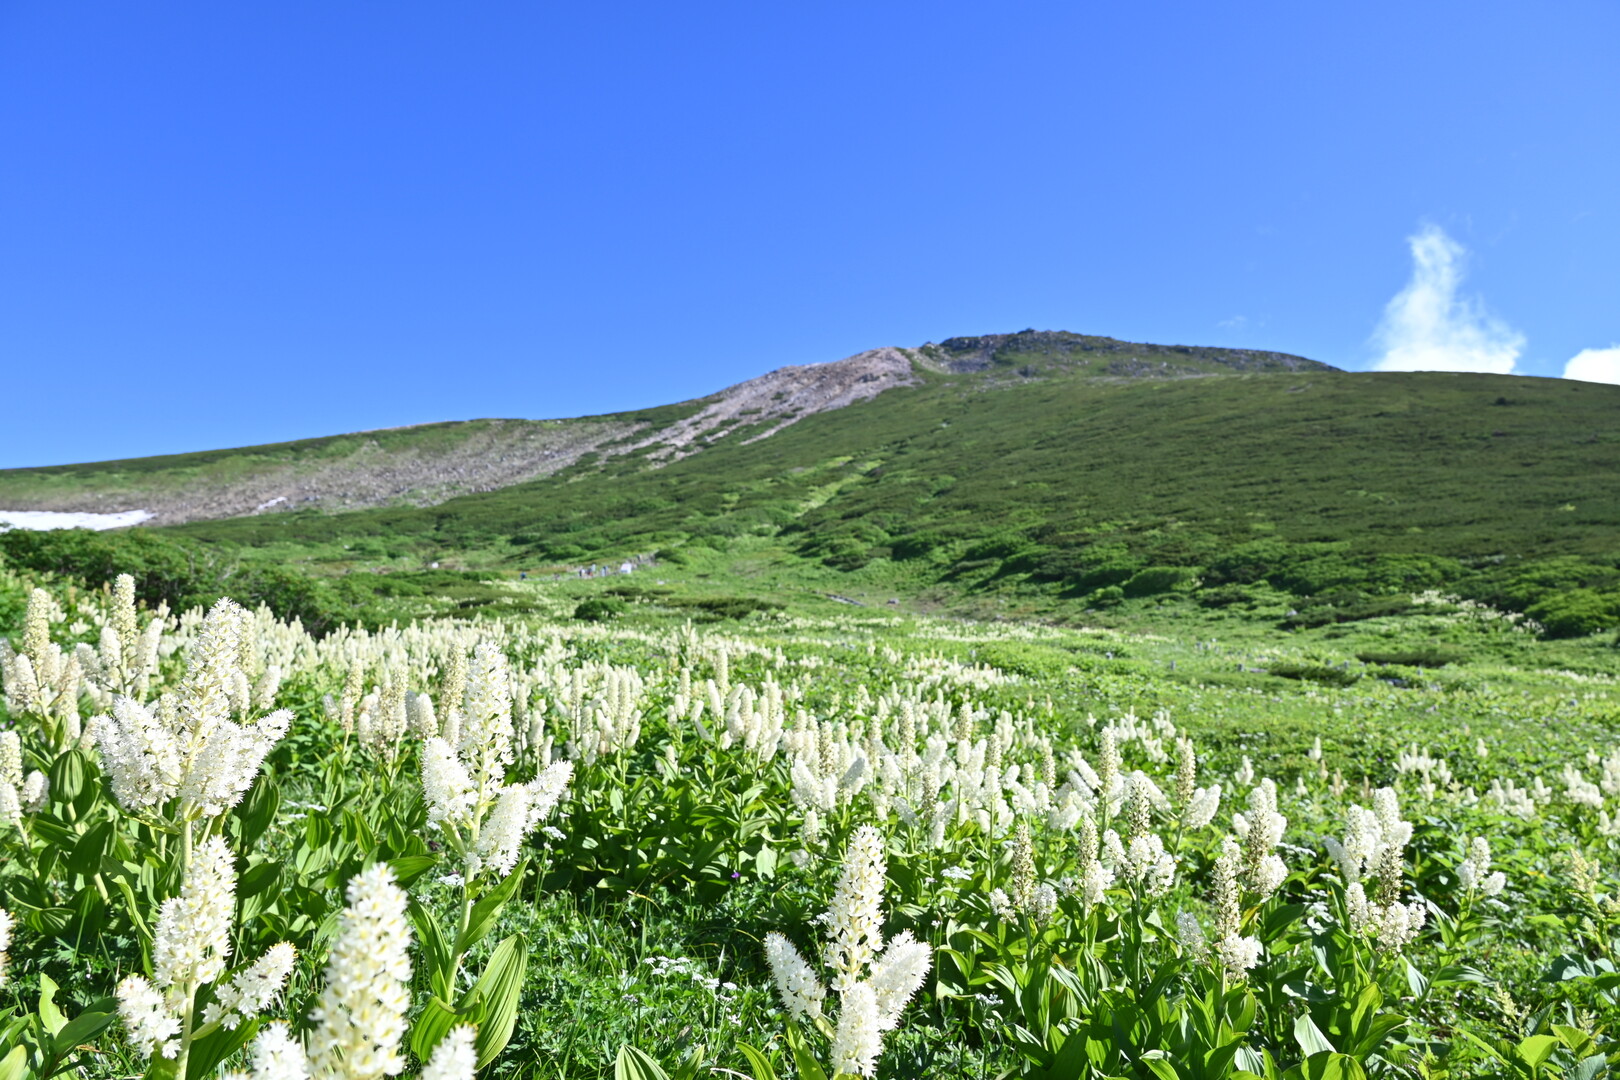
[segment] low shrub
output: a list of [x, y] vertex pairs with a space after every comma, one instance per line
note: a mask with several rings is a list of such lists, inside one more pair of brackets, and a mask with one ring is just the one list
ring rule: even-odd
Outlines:
[[617, 597], [591, 597], [579, 603], [575, 608], [572, 616], [577, 620], [591, 622], [606, 622], [617, 618], [625, 612], [628, 606], [624, 600]]
[[1403, 649], [1385, 650], [1369, 650], [1356, 653], [1357, 659], [1367, 664], [1430, 668], [1438, 668], [1463, 662], [1467, 656], [1463, 651], [1441, 645], [1431, 645]]
[[1361, 673], [1340, 667], [1317, 664], [1283, 662], [1271, 665], [1267, 669], [1268, 673], [1274, 676], [1293, 680], [1313, 682], [1324, 685], [1346, 687], [1356, 683], [1361, 677]]

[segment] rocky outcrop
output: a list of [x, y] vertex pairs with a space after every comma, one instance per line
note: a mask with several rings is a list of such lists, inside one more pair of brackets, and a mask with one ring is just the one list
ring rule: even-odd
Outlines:
[[655, 447], [647, 456], [654, 461], [672, 461], [699, 451], [706, 445], [730, 434], [742, 434], [745, 442], [759, 441], [810, 415], [867, 400], [888, 389], [916, 383], [910, 356], [900, 349], [887, 347], [867, 351], [832, 363], [783, 367], [700, 400], [705, 403], [701, 411], [625, 449], [630, 450]]

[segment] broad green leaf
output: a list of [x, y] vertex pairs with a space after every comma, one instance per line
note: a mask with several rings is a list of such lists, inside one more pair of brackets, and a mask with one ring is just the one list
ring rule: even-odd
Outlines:
[[396, 881], [404, 888], [408, 888], [425, 874], [439, 864], [439, 857], [431, 855], [407, 855], [388, 860], [388, 864], [394, 875]]
[[1552, 1029], [1567, 1048], [1578, 1057], [1583, 1057], [1590, 1053], [1590, 1049], [1595, 1044], [1592, 1035], [1579, 1029], [1567, 1026], [1554, 1024]]
[[1360, 1064], [1352, 1057], [1331, 1051], [1311, 1054], [1305, 1061], [1284, 1073], [1284, 1080], [1365, 1080], [1365, 1073]]
[[668, 1073], [651, 1057], [635, 1047], [625, 1045], [620, 1048], [615, 1063], [615, 1080], [669, 1080]]
[[423, 905], [413, 900], [410, 905], [409, 915], [417, 932], [418, 943], [428, 976], [430, 988], [434, 994], [446, 999], [453, 997], [449, 984], [450, 970], [453, 960], [435, 914]]
[[1391, 1013], [1387, 1013], [1373, 1018], [1366, 1033], [1351, 1049], [1353, 1055], [1363, 1059], [1378, 1051], [1389, 1035], [1407, 1023], [1406, 1017]]
[[280, 795], [275, 782], [269, 773], [264, 773], [259, 776], [243, 801], [236, 809], [235, 814], [240, 846], [239, 850], [248, 852], [273, 823], [280, 804]]
[[1516, 1047], [1516, 1055], [1534, 1070], [1546, 1062], [1561, 1041], [1553, 1035], [1533, 1035], [1522, 1040]]
[[85, 876], [93, 875], [100, 870], [102, 860], [114, 831], [114, 821], [108, 820], [100, 823], [93, 827], [80, 838], [64, 861], [66, 868], [73, 873]]
[[1428, 978], [1408, 960], [1404, 965], [1407, 982], [1413, 996], [1421, 1000], [1427, 996], [1430, 985]]
[[499, 884], [474, 905], [466, 931], [457, 938], [454, 947], [455, 954], [463, 955], [493, 929], [500, 912], [521, 885], [528, 863], [526, 859], [521, 861]]
[[1570, 1071], [1568, 1080], [1595, 1080], [1607, 1067], [1607, 1058], [1601, 1051], [1583, 1059]]
[[737, 1047], [740, 1053], [747, 1059], [753, 1074], [751, 1080], [777, 1080], [776, 1073], [768, 1058], [758, 1049], [746, 1043], [738, 1043]]
[[1180, 1075], [1175, 1067], [1167, 1060], [1161, 1057], [1143, 1057], [1139, 1063], [1150, 1071], [1153, 1075], [1161, 1080], [1181, 1080]]
[[37, 1014], [41, 1023], [49, 1034], [54, 1036], [65, 1027], [67, 1021], [54, 1002], [54, 995], [60, 987], [50, 977], [42, 972], [39, 977], [39, 994]]
[[28, 1074], [27, 1064], [28, 1058], [25, 1046], [17, 1045], [0, 1061], [0, 1080], [23, 1080]]
[[794, 1027], [789, 1027], [787, 1037], [799, 1080], [828, 1080], [827, 1074], [806, 1045], [802, 1034]]
[[1383, 996], [1376, 983], [1369, 983], [1356, 998], [1351, 1017], [1350, 1029], [1351, 1043], [1359, 1043], [1364, 1036], [1383, 1001]]
[[249, 899], [275, 889], [280, 885], [282, 874], [282, 867], [280, 863], [271, 861], [262, 863], [249, 867], [240, 877], [237, 890], [238, 899]]
[[87, 1011], [74, 1018], [54, 1034], [52, 1051], [54, 1056], [59, 1059], [64, 1057], [80, 1044], [85, 1043], [112, 1024], [117, 1018], [116, 1013]]
[[85, 754], [77, 749], [71, 749], [60, 755], [51, 766], [49, 777], [49, 794], [52, 802], [73, 803], [83, 791], [86, 785], [88, 766]]
[[186, 1080], [203, 1080], [216, 1074], [220, 1064], [250, 1042], [259, 1029], [260, 1021], [255, 1018], [239, 1025], [233, 1031], [220, 1027], [208, 1035], [193, 1042], [187, 1063]]
[[1319, 1054], [1332, 1054], [1336, 1052], [1332, 1044], [1323, 1034], [1308, 1014], [1302, 1014], [1294, 1025], [1294, 1034], [1296, 1042], [1308, 1059]]
[[486, 967], [473, 986], [471, 993], [482, 998], [487, 1012], [478, 1029], [476, 1045], [478, 1053], [477, 1068], [482, 1069], [497, 1057], [510, 1040], [514, 1028], [528, 957], [528, 945], [521, 936], [512, 935], [496, 946]]
[[460, 1010], [435, 996], [430, 998], [412, 1027], [409, 1040], [411, 1051], [420, 1061], [427, 1061], [435, 1048], [451, 1029], [460, 1024], [476, 1024], [483, 1018], [484, 1012], [481, 1000], [468, 1001]]

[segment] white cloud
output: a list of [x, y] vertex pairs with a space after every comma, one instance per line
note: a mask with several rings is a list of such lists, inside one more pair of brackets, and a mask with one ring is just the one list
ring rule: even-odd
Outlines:
[[1479, 301], [1457, 295], [1464, 274], [1467, 251], [1436, 225], [1429, 224], [1408, 239], [1414, 263], [1412, 278], [1405, 288], [1389, 302], [1374, 337], [1384, 352], [1374, 365], [1380, 371], [1454, 371], [1511, 373], [1525, 343], [1524, 336], [1484, 309]]
[[1242, 329], [1247, 325], [1248, 321], [1247, 317], [1243, 315], [1235, 315], [1229, 318], [1220, 321], [1215, 325], [1221, 329]]
[[1620, 344], [1601, 349], [1584, 349], [1566, 363], [1563, 378], [1598, 383], [1620, 384]]

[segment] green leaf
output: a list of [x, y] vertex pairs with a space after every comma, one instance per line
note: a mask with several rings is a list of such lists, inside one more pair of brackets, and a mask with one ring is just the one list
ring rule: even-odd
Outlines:
[[1364, 1058], [1376, 1053], [1390, 1034], [1407, 1023], [1407, 1018], [1393, 1013], [1387, 1013], [1373, 1018], [1365, 1035], [1350, 1049], [1355, 1057]]
[[1405, 973], [1408, 985], [1413, 996], [1421, 1000], [1426, 997], [1431, 983], [1410, 961], [1405, 961]]
[[787, 1038], [799, 1080], [828, 1080], [827, 1074], [806, 1045], [802, 1033], [795, 1027], [789, 1026]]
[[394, 875], [396, 881], [402, 888], [408, 888], [429, 871], [439, 864], [439, 857], [432, 855], [407, 855], [388, 860], [388, 864]]
[[455, 942], [454, 951], [456, 955], [463, 955], [494, 928], [495, 922], [504, 906], [516, 892], [522, 882], [528, 863], [527, 858], [518, 864], [499, 884], [474, 905], [466, 930]]
[[[1255, 1020], [1258, 1009], [1258, 1002], [1253, 993], [1246, 990], [1234, 991], [1236, 1002], [1229, 1001], [1226, 1010], [1227, 1021], [1233, 1030], [1240, 1033], [1247, 1032]], [[1236, 1010], [1231, 1007], [1235, 1003]]]
[[1583, 1057], [1589, 1054], [1594, 1046], [1594, 1040], [1591, 1034], [1576, 1028], [1562, 1025], [1553, 1025], [1552, 1030], [1569, 1050], [1578, 1057]]
[[1581, 1060], [1569, 1073], [1569, 1080], [1595, 1080], [1607, 1066], [1607, 1058], [1601, 1051]]
[[1365, 1080], [1366, 1075], [1360, 1064], [1352, 1057], [1331, 1051], [1313, 1053], [1303, 1062], [1283, 1074], [1284, 1080]]
[[1537, 1069], [1546, 1062], [1561, 1041], [1553, 1035], [1533, 1035], [1522, 1040], [1515, 1049], [1516, 1055], [1532, 1069]]
[[114, 821], [108, 820], [100, 823], [89, 830], [76, 843], [64, 862], [67, 869], [73, 873], [85, 876], [93, 875], [100, 870], [102, 860], [114, 831]]
[[1153, 1075], [1161, 1080], [1181, 1080], [1180, 1075], [1174, 1066], [1166, 1059], [1157, 1057], [1144, 1057], [1138, 1062], [1147, 1068]]
[[414, 900], [410, 903], [409, 914], [416, 931], [420, 951], [426, 967], [430, 989], [441, 998], [449, 999], [454, 995], [449, 984], [450, 970], [453, 958], [434, 914], [423, 905]]
[[422, 1061], [427, 1061], [440, 1041], [458, 1024], [477, 1024], [484, 1016], [482, 1001], [474, 999], [459, 1009], [434, 996], [430, 998], [412, 1027], [409, 1041], [412, 1054]]
[[669, 1080], [668, 1073], [651, 1057], [635, 1047], [625, 1045], [620, 1048], [615, 1063], [615, 1080]]
[[73, 803], [86, 787], [88, 765], [86, 756], [81, 750], [71, 749], [60, 755], [51, 766], [49, 777], [49, 794], [52, 802]]
[[1306, 905], [1296, 903], [1280, 905], [1265, 915], [1260, 936], [1263, 943], [1269, 944], [1302, 919], [1307, 910]]
[[274, 889], [279, 885], [282, 873], [282, 864], [273, 861], [261, 863], [250, 867], [240, 876], [237, 891], [239, 899], [251, 898]]
[[52, 1048], [53, 1056], [60, 1060], [79, 1045], [88, 1041], [112, 1024], [118, 1018], [116, 1013], [87, 1011], [74, 1018], [54, 1034]]
[[512, 935], [496, 946], [483, 972], [469, 993], [481, 998], [488, 1013], [479, 1025], [476, 1043], [478, 1053], [477, 1068], [482, 1069], [497, 1057], [511, 1039], [521, 995], [523, 977], [528, 961], [528, 947], [522, 936]]
[[776, 1074], [770, 1061], [763, 1052], [749, 1044], [739, 1042], [736, 1047], [748, 1061], [750, 1069], [754, 1072], [751, 1080], [777, 1080]]
[[59, 987], [50, 977], [42, 972], [39, 976], [39, 998], [37, 1012], [40, 1021], [48, 1033], [54, 1036], [66, 1026], [67, 1021], [54, 1002], [54, 995]]
[[280, 794], [269, 773], [261, 773], [247, 795], [235, 812], [240, 844], [239, 850], [248, 851], [266, 831], [274, 821], [280, 805]]
[[1332, 1044], [1323, 1034], [1307, 1013], [1299, 1017], [1294, 1026], [1294, 1035], [1297, 1043], [1308, 1059], [1319, 1054], [1332, 1054], [1336, 1052]]
[[27, 1075], [27, 1052], [24, 1046], [17, 1044], [0, 1062], [0, 1080], [23, 1080]]
[[1359, 1042], [1364, 1036], [1383, 1001], [1383, 995], [1376, 984], [1370, 982], [1357, 997], [1352, 1012], [1349, 1032], [1353, 1043]]
[[260, 1021], [255, 1018], [239, 1025], [236, 1029], [230, 1030], [220, 1027], [208, 1035], [193, 1042], [187, 1063], [186, 1080], [202, 1080], [215, 1074], [220, 1064], [247, 1044], [259, 1030]]

